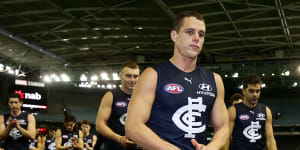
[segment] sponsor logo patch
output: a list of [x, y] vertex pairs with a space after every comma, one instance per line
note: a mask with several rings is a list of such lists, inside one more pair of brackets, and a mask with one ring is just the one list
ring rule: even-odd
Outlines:
[[239, 116], [239, 119], [242, 120], [248, 120], [249, 118], [250, 117], [246, 114], [243, 114]]
[[181, 85], [173, 83], [169, 83], [171, 84], [168, 84], [164, 86], [164, 90], [168, 93], [175, 94], [179, 94], [183, 92], [184, 90], [184, 89]]
[[125, 102], [116, 102], [116, 106], [119, 107], [126, 107], [127, 105], [127, 103]]

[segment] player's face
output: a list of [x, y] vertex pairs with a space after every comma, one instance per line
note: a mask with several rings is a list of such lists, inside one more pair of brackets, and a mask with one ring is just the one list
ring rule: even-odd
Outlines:
[[126, 67], [124, 68], [123, 69], [120, 74], [120, 78], [122, 82], [122, 86], [125, 86], [122, 88], [130, 89], [128, 90], [133, 90], [136, 84], [139, 77], [139, 69], [134, 69]]
[[66, 122], [64, 123], [67, 131], [72, 132], [74, 128], [76, 123], [71, 121], [72, 122]]
[[256, 105], [258, 102], [260, 95], [261, 89], [261, 85], [259, 84], [248, 84], [248, 87], [245, 89], [243, 89], [244, 98], [244, 102], [251, 105], [252, 106], [256, 106]]
[[82, 124], [81, 127], [82, 131], [85, 133], [89, 132], [90, 130], [90, 125], [86, 124]]
[[21, 109], [21, 107], [23, 103], [21, 101], [20, 102], [18, 98], [9, 98], [8, 104], [11, 111], [16, 112], [16, 111], [20, 111]]
[[175, 50], [176, 50], [183, 56], [192, 59], [197, 58], [198, 54], [201, 52], [204, 42], [205, 33], [206, 29], [205, 24], [203, 21], [201, 21], [194, 17], [187, 17], [183, 19], [183, 23], [179, 31], [177, 32], [173, 30], [172, 33], [172, 39], [175, 44]]

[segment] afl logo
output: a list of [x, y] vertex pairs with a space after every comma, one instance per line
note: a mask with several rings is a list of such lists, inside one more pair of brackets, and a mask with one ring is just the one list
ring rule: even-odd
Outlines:
[[116, 106], [119, 107], [126, 107], [127, 105], [127, 103], [125, 102], [116, 102]]
[[249, 118], [249, 116], [245, 114], [243, 114], [239, 116], [239, 119], [242, 120], [248, 120]]
[[204, 83], [200, 83], [202, 84], [199, 84], [199, 88], [204, 91], [209, 91], [207, 92], [212, 91], [212, 86], [208, 84]]
[[164, 90], [169, 93], [174, 94], [179, 94], [183, 92], [184, 90], [184, 89], [181, 85], [172, 83], [165, 85]]

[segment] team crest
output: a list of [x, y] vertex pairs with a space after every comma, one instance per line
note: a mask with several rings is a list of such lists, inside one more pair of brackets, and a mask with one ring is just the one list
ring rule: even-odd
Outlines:
[[185, 105], [181, 107], [173, 114], [172, 119], [176, 126], [180, 129], [186, 132], [187, 133], [183, 136], [186, 138], [195, 138], [196, 135], [194, 134], [204, 132], [206, 128], [206, 124], [203, 124], [200, 118], [201, 118], [201, 113], [204, 112], [205, 112], [207, 106], [202, 103], [202, 98], [200, 97], [196, 98], [198, 99], [193, 99], [190, 97], [188, 97], [188, 105]]

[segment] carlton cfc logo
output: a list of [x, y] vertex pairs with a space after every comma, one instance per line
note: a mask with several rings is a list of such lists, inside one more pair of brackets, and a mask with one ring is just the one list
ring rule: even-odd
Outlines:
[[165, 85], [164, 90], [169, 93], [174, 94], [179, 94], [183, 92], [184, 90], [184, 89], [181, 85], [173, 83]]

